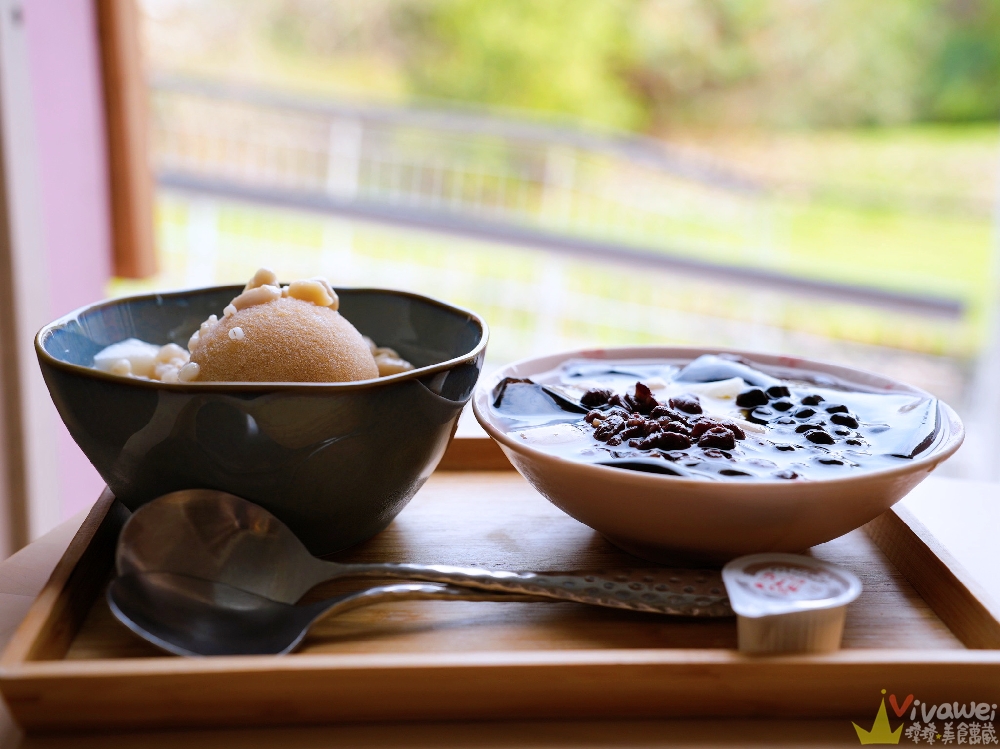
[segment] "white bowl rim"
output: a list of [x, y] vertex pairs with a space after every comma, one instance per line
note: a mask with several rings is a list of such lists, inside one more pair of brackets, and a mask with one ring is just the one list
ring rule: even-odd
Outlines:
[[[850, 375], [867, 377], [888, 384], [883, 389], [932, 396], [924, 390], [883, 375], [866, 370], [800, 357], [719, 347], [645, 345], [578, 349], [522, 359], [506, 365], [478, 384], [471, 400], [474, 414], [488, 435], [502, 445], [527, 457], [553, 461], [599, 479], [610, 479], [617, 476], [651, 487], [662, 486], [664, 481], [674, 485], [705, 485], [705, 480], [701, 479], [636, 471], [624, 471], [620, 468], [573, 460], [546, 452], [513, 439], [493, 424], [486, 406], [491, 392], [496, 383], [516, 368], [528, 368], [545, 362], [546, 366], [537, 371], [547, 371], [570, 359], [693, 359], [705, 354], [733, 354], [766, 366], [777, 366], [835, 375], [851, 383]], [[896, 466], [819, 479], [806, 480], [811, 484], [850, 484], [912, 473], [926, 466], [934, 467], [952, 455], [962, 444], [965, 434], [964, 425], [955, 411], [942, 400], [937, 399], [943, 414], [942, 436], [924, 455]], [[756, 479], [749, 481], [715, 481], [712, 486], [747, 488], [751, 486], [756, 490], [794, 491], [802, 485], [799, 481]], [[811, 365], [818, 368], [811, 370], [802, 365]]]

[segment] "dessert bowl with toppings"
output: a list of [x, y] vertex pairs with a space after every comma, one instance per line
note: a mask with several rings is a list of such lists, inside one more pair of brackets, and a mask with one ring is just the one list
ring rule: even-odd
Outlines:
[[291, 527], [313, 554], [327, 554], [365, 540], [384, 528], [415, 494], [440, 460], [481, 371], [488, 334], [485, 323], [474, 313], [414, 294], [381, 289], [333, 289], [318, 279], [282, 287], [272, 276], [258, 274], [246, 287], [228, 286], [121, 298], [90, 305], [45, 326], [36, 337], [36, 352], [51, 396], [70, 433], [118, 498], [131, 510], [162, 494], [186, 488], [214, 488], [261, 504]]
[[840, 366], [787, 357], [688, 348], [644, 347], [579, 351], [528, 360], [508, 366], [480, 385], [473, 400], [475, 415], [521, 473], [550, 501], [627, 551], [654, 561], [719, 563], [740, 555], [762, 552], [796, 552], [837, 537], [872, 520], [898, 500], [960, 446], [965, 432], [953, 409], [924, 392], [883, 376]]

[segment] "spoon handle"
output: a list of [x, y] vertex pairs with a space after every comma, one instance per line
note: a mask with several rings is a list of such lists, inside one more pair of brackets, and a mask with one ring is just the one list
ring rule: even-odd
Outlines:
[[549, 573], [517, 572], [435, 565], [385, 563], [381, 564], [335, 564], [335, 572], [327, 578], [355, 576], [395, 578], [449, 584], [466, 588], [549, 598], [615, 608], [682, 616], [716, 617], [733, 615], [720, 573], [716, 571], [678, 569], [614, 570], [574, 573]]
[[383, 585], [369, 588], [345, 595], [336, 596], [309, 604], [299, 606], [300, 609], [312, 611], [317, 618], [339, 614], [352, 609], [384, 602], [407, 600], [449, 600], [503, 602], [522, 602], [536, 600], [538, 597], [532, 597], [466, 588], [445, 584], [422, 582], [409, 582]]
[[309, 604], [294, 607], [303, 617], [303, 626], [300, 634], [277, 654], [282, 655], [292, 652], [298, 648], [314, 624], [319, 620], [338, 615], [357, 608], [388, 602], [411, 600], [436, 600], [504, 602], [532, 600], [528, 597], [433, 583], [402, 583], [374, 587], [344, 595], [336, 596]]

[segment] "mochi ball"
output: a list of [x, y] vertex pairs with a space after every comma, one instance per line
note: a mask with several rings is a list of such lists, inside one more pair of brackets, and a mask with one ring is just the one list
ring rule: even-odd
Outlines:
[[190, 343], [191, 362], [197, 365], [197, 380], [201, 382], [346, 382], [378, 378], [379, 370], [369, 345], [355, 327], [333, 308], [289, 296], [279, 296], [265, 303], [255, 303], [241, 309], [227, 308], [227, 314], [221, 319], [210, 318]]

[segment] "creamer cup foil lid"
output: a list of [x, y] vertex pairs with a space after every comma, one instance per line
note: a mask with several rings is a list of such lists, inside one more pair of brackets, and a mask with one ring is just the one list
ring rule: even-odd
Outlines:
[[861, 581], [851, 572], [814, 558], [800, 555], [776, 553], [765, 553], [740, 557], [728, 563], [721, 572], [733, 610], [740, 616], [753, 618], [844, 606], [857, 598], [861, 591]]

